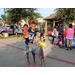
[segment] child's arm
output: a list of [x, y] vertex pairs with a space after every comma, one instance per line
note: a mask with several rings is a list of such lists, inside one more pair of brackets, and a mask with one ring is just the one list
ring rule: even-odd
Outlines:
[[46, 47], [42, 45], [39, 43], [39, 46], [46, 48]]

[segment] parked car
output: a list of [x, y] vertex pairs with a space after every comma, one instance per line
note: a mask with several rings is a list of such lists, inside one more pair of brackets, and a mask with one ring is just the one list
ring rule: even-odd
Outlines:
[[11, 26], [4, 27], [0, 27], [0, 33], [3, 35], [4, 32], [7, 32], [9, 34], [15, 34], [15, 30], [16, 26], [14, 25], [9, 25]]

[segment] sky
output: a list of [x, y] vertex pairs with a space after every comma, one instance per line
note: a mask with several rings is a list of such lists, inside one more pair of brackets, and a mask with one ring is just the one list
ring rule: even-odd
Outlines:
[[37, 12], [39, 12], [41, 15], [42, 16], [45, 18], [46, 17], [53, 13], [55, 13], [54, 9], [55, 11], [55, 8], [39, 8]]
[[[42, 17], [43, 15], [43, 19], [44, 18], [55, 12], [55, 10], [54, 12], [55, 8], [39, 8], [36, 12], [40, 13], [41, 15]], [[0, 17], [1, 19], [1, 15], [4, 14], [4, 9], [2, 8], [0, 8]]]

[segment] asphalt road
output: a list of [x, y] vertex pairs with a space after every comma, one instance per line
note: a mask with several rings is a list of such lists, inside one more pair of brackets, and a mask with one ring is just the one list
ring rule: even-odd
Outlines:
[[[27, 60], [26, 59], [25, 43], [24, 40], [21, 40], [17, 38], [13, 38], [9, 39], [1, 39], [0, 42], [0, 67], [26, 67]], [[50, 42], [51, 40], [51, 38], [46, 37], [46, 41], [45, 39], [47, 46], [46, 53], [47, 55], [45, 63], [45, 67], [75, 67], [75, 49], [73, 49], [73, 51], [66, 52], [66, 48], [60, 48], [58, 47], [54, 48], [52, 47]], [[40, 67], [42, 66], [39, 66], [40, 60], [38, 58], [38, 50], [34, 53], [36, 53], [36, 67]], [[28, 67], [33, 67], [33, 58], [31, 53], [29, 54], [30, 66]], [[39, 37], [37, 35], [36, 40], [39, 41]]]

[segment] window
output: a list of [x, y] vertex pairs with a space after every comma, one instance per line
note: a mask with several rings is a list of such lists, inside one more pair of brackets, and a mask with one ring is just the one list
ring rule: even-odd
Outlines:
[[9, 26], [5, 27], [8, 29], [9, 29]]

